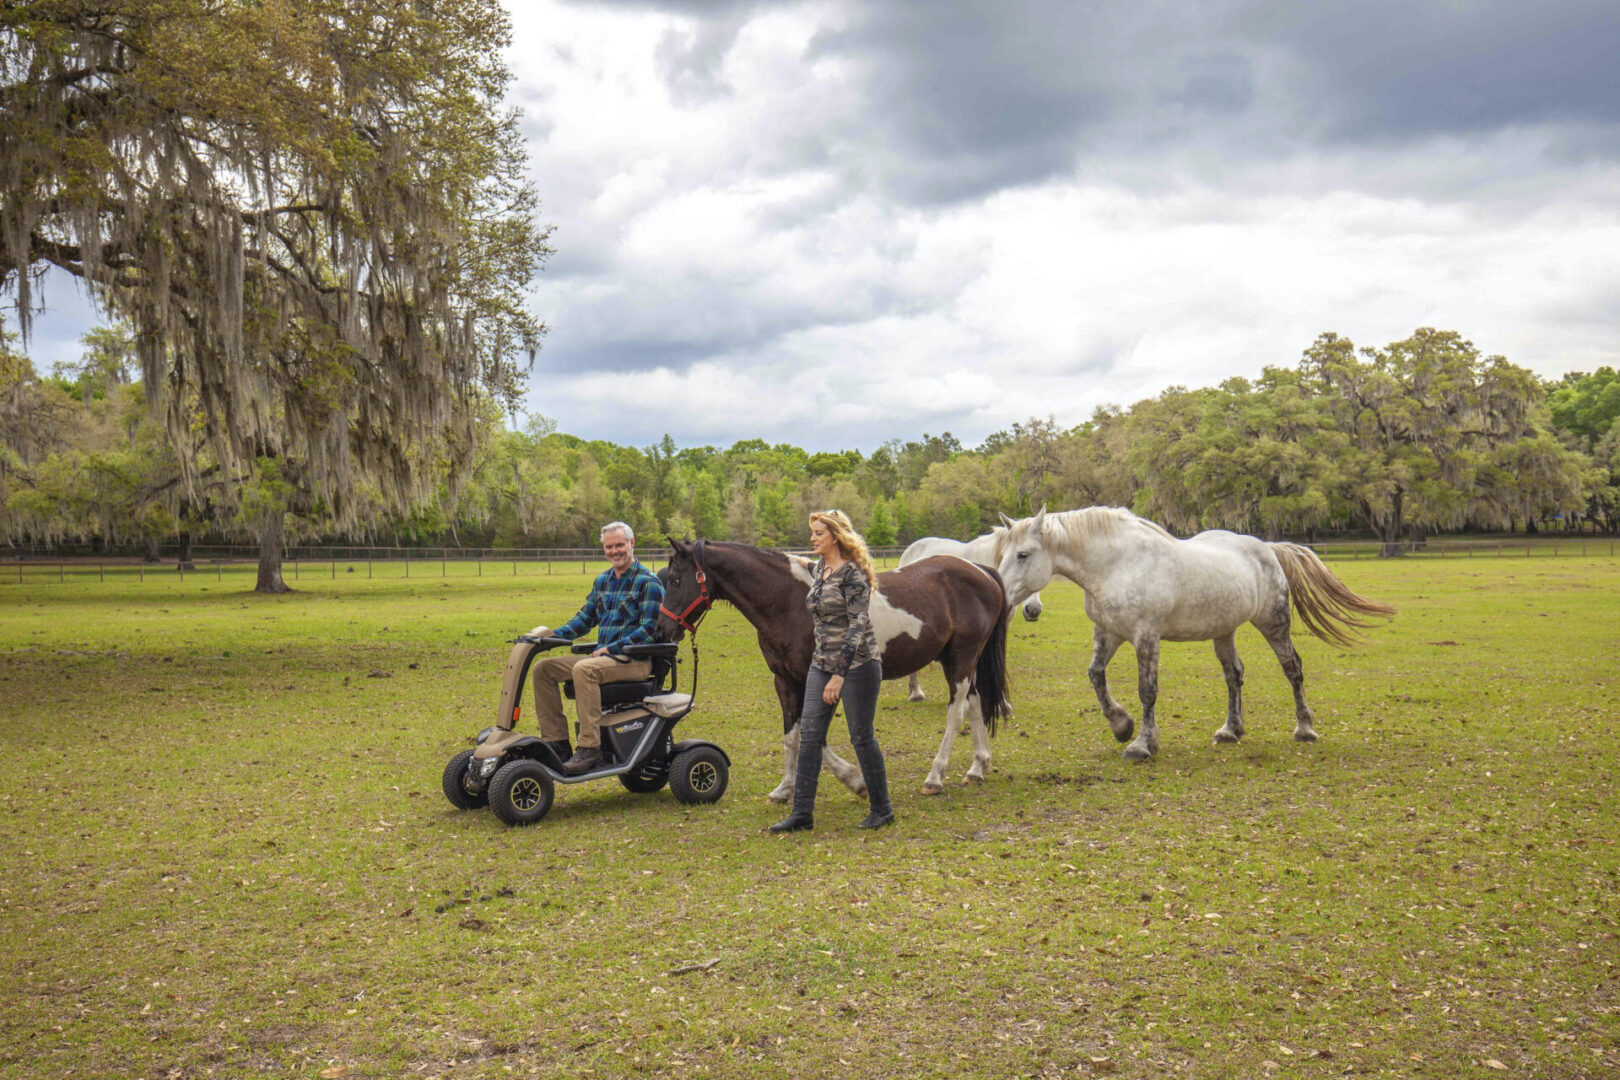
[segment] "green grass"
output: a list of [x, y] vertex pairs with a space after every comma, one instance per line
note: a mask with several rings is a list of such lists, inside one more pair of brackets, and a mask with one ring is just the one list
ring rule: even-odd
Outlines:
[[[1301, 642], [1321, 743], [1295, 745], [1288, 685], [1257, 634], [1239, 635], [1247, 667], [1248, 737], [1236, 748], [1211, 745], [1225, 707], [1224, 682], [1208, 645], [1167, 645], [1162, 653], [1160, 759], [1123, 763], [1085, 681], [1090, 635], [1076, 588], [1052, 587], [1039, 625], [1016, 623], [1010, 647], [1016, 717], [997, 737], [989, 782], [960, 788], [971, 749], [960, 739], [944, 796], [918, 794], [944, 720], [938, 675], [921, 706], [890, 683], [878, 717], [900, 824], [872, 835], [854, 829], [865, 806], [825, 777], [814, 834], [764, 835], [782, 762], [774, 697], [750, 630], [727, 608], [705, 622], [700, 705], [681, 731], [717, 740], [734, 758], [730, 790], [718, 806], [693, 808], [605, 783], [560, 789], [551, 817], [527, 830], [451, 809], [438, 790], [442, 764], [493, 718], [508, 637], [572, 613], [586, 586], [578, 574], [390, 579], [303, 574], [298, 595], [264, 599], [206, 574], [0, 587], [0, 1077], [519, 1076], [839, 1077], [1188, 1076], [1611, 1077], [1620, 1069], [1617, 779], [1620, 775], [1620, 562], [1605, 558], [1342, 561], [1333, 566], [1358, 591], [1399, 604], [1401, 615], [1352, 654]], [[1127, 647], [1113, 665], [1117, 696], [1135, 712], [1133, 657]]]

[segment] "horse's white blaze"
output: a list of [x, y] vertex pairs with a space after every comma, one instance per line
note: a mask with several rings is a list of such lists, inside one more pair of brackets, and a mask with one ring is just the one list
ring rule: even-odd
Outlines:
[[869, 606], [869, 612], [880, 657], [886, 649], [889, 642], [900, 636], [908, 636], [914, 639], [920, 639], [923, 624], [920, 618], [894, 605], [879, 591], [874, 591]]

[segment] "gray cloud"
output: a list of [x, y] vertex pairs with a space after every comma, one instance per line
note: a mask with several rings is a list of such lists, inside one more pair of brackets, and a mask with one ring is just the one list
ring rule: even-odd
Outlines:
[[[1142, 155], [1211, 143], [1224, 155], [1271, 160], [1354, 147], [1454, 136], [1470, 138], [1529, 126], [1580, 127], [1587, 135], [1563, 149], [1613, 159], [1620, 150], [1620, 5], [1584, 0], [1542, 6], [1497, 0], [1459, 5], [1434, 0], [1299, 4], [1291, 0], [1078, 4], [1068, 0], [1030, 0], [1017, 4], [971, 0], [869, 0], [849, 5], [843, 25], [817, 33], [803, 62], [837, 57], [854, 65], [858, 104], [826, 125], [821, 142], [800, 148], [848, 162], [850, 181], [917, 205], [947, 205], [1011, 186], [1040, 184], [1072, 173], [1112, 176]], [[743, 19], [777, 4], [671, 2], [618, 5], [679, 15], [698, 24], [696, 32], [670, 34], [658, 57], [676, 94], [718, 93], [716, 70]]]

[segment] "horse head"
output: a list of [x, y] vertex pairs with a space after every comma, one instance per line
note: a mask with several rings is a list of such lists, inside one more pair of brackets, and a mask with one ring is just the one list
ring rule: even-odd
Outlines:
[[[1004, 529], [998, 531], [996, 553], [998, 571], [1002, 578], [1009, 607], [1020, 606], [1033, 599], [1051, 580], [1055, 572], [1053, 560], [1045, 542], [1047, 512], [1044, 505], [1035, 516], [1014, 521], [1002, 513]], [[1025, 609], [1025, 618], [1031, 620], [1039, 615], [1039, 607], [1033, 616]]]
[[714, 601], [703, 565], [703, 541], [683, 541], [667, 536], [672, 549], [669, 564], [657, 574], [665, 587], [665, 596], [657, 622], [657, 633], [664, 641], [678, 641], [683, 633], [689, 631], [695, 634], [697, 626]]

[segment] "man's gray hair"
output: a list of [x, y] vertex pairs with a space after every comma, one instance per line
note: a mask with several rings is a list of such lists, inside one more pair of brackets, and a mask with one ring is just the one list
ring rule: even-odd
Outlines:
[[605, 541], [607, 534], [614, 531], [622, 531], [630, 544], [634, 545], [634, 533], [632, 527], [621, 521], [616, 521], [602, 526], [599, 536], [599, 540]]

